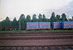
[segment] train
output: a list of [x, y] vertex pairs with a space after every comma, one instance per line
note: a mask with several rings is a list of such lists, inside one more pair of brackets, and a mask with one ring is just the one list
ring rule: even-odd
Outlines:
[[54, 29], [73, 29], [73, 21], [66, 21], [64, 22], [27, 22], [26, 26], [27, 24], [26, 29], [27, 30], [41, 30]]

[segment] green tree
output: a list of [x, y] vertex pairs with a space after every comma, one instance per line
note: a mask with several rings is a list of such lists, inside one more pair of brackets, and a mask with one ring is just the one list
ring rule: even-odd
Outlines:
[[57, 21], [56, 20], [54, 11], [51, 15], [50, 21], [53, 22]]
[[64, 12], [62, 15], [61, 21], [64, 21], [62, 22], [67, 21], [66, 14]]
[[21, 14], [19, 20], [24, 20], [25, 22], [25, 15], [23, 14]]
[[1, 32], [3, 28], [2, 21], [0, 21], [0, 30]]
[[17, 22], [16, 18], [14, 18], [11, 24], [12, 24], [12, 28], [15, 30], [19, 29], [18, 28], [18, 20]]
[[60, 15], [56, 15], [56, 21], [59, 22], [60, 22], [61, 18], [60, 20]]
[[42, 22], [42, 18], [43, 19], [41, 14], [39, 14], [38, 19], [39, 22]]
[[22, 13], [18, 21], [19, 23], [19, 30], [24, 30], [26, 27], [26, 21], [24, 13], [23, 15]]
[[4, 31], [5, 29], [5, 21], [3, 21], [5, 20], [1, 21], [0, 26], [1, 26], [1, 30]]
[[26, 22], [31, 22], [31, 18], [30, 15], [27, 15], [26, 18]]
[[73, 20], [73, 15], [72, 17], [72, 22]]
[[70, 21], [73, 21], [73, 17], [72, 15], [72, 18], [67, 19]]
[[33, 14], [32, 20], [33, 22], [37, 22], [36, 14]]
[[11, 22], [9, 18], [10, 17], [6, 17], [5, 21], [4, 19], [2, 25], [4, 26], [5, 30], [10, 30], [11, 24]]
[[46, 18], [45, 14], [43, 14], [42, 19], [43, 22], [47, 22], [47, 18]]

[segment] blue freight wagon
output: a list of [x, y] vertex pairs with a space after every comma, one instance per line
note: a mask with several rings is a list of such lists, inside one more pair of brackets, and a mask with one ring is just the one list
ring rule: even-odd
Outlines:
[[39, 29], [50, 29], [51, 27], [50, 26], [50, 22], [39, 22]]
[[50, 29], [50, 22], [27, 22], [27, 25], [26, 30], [38, 30], [43, 29], [41, 30], [46, 29]]
[[64, 29], [73, 29], [73, 21], [65, 21], [63, 24]]
[[26, 26], [26, 30], [40, 30], [43, 29], [41, 30], [52, 29], [73, 29], [73, 21], [67, 21], [63, 22], [27, 22]]
[[38, 22], [28, 22], [27, 21], [26, 30], [32, 30], [39, 29], [38, 24]]
[[61, 29], [61, 22], [53, 22], [53, 29]]

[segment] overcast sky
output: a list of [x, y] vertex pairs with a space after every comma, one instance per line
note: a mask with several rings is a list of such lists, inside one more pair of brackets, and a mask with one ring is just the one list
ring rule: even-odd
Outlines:
[[38, 13], [44, 14], [49, 18], [51, 14], [53, 11], [57, 14], [59, 14], [66, 13], [68, 17], [69, 17], [73, 16], [72, 14], [73, 12], [73, 7], [72, 9], [73, 5], [73, 1], [71, 0], [0, 0], [0, 21], [6, 18], [7, 15], [11, 20], [15, 17], [18, 19], [20, 15], [21, 14], [25, 14], [25, 16], [28, 14], [32, 16], [34, 14], [40, 14]]

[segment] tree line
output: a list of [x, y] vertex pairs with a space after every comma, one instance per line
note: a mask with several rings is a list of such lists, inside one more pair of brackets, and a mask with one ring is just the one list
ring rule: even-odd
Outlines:
[[26, 16], [26, 18], [24, 14], [21, 14], [19, 20], [15, 19], [17, 18], [15, 17], [12, 22], [9, 18], [10, 17], [6, 17], [6, 19], [0, 22], [0, 30], [25, 30], [26, 28], [26, 23], [29, 22], [60, 22], [69, 21], [73, 21], [73, 16], [72, 19], [67, 19], [67, 17], [65, 13], [64, 13], [61, 15], [56, 15], [54, 14], [56, 13], [52, 12], [50, 19], [46, 18], [45, 14], [41, 15], [43, 14], [39, 14], [37, 19], [36, 13], [35, 15], [34, 13], [31, 20], [31, 16], [29, 15]]

